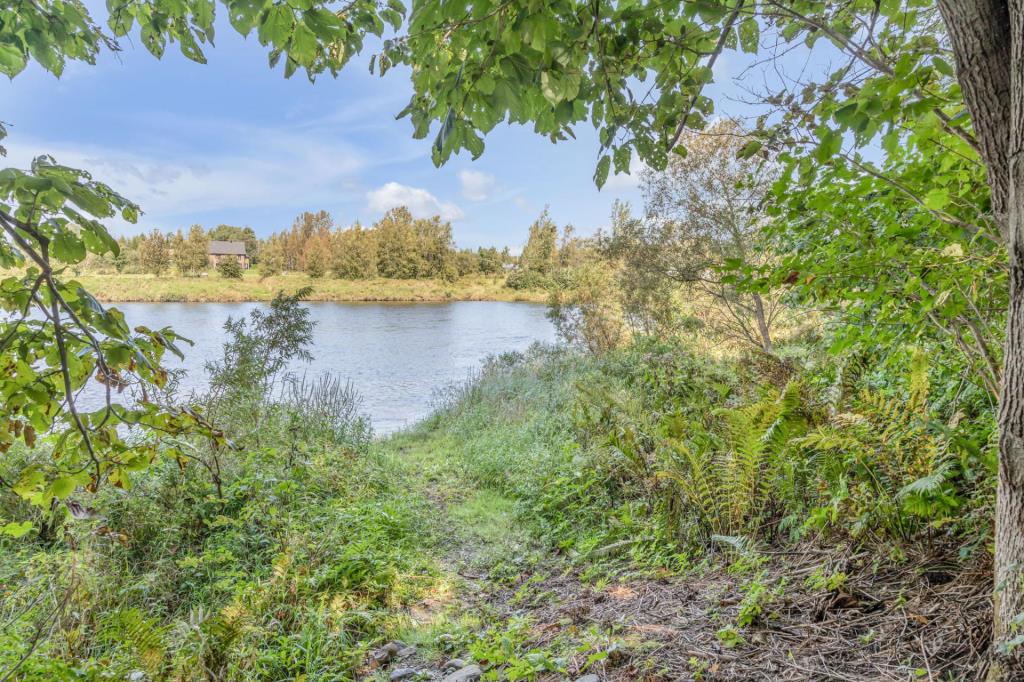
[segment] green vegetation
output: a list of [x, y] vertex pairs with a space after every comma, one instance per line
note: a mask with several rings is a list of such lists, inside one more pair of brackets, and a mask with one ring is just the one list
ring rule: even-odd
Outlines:
[[215, 302], [270, 301], [279, 290], [294, 291], [312, 285], [313, 290], [309, 298], [316, 301], [416, 301], [433, 302], [471, 300], [545, 302], [547, 294], [544, 289], [518, 290], [506, 287], [504, 275], [468, 275], [450, 283], [437, 279], [415, 280], [400, 280], [380, 278], [350, 280], [327, 277], [312, 279], [305, 273], [282, 273], [266, 276], [259, 271], [251, 269], [242, 273], [241, 279], [226, 279], [218, 275], [205, 277], [157, 276], [142, 274], [101, 274], [83, 273], [76, 280], [100, 300], [107, 302]]
[[[318, 280], [316, 300], [354, 301], [477, 300], [544, 300], [543, 287], [549, 280], [533, 276], [534, 266], [494, 247], [457, 250], [452, 241], [451, 226], [438, 218], [415, 219], [406, 208], [395, 208], [369, 229], [358, 225], [338, 229], [328, 212], [303, 213], [289, 230], [260, 241], [251, 228], [220, 225], [207, 232], [199, 225], [193, 225], [186, 236], [181, 231], [168, 235], [158, 231], [119, 240], [117, 253], [88, 254], [73, 266], [76, 276], [102, 301], [235, 301], [270, 300], [278, 289], [304, 286], [304, 281]], [[212, 240], [243, 241], [256, 282], [235, 260], [221, 259], [216, 268], [209, 267], [208, 246]], [[501, 291], [506, 281], [506, 267], [514, 268], [507, 284], [517, 292]]]
[[[342, 386], [292, 387], [278, 396], [226, 384], [194, 408], [176, 406], [161, 356], [182, 351], [172, 330], [131, 329], [73, 278], [90, 258], [160, 277], [173, 263], [167, 237], [154, 231], [128, 255], [101, 223], [115, 216], [135, 223], [140, 208], [82, 171], [39, 156], [28, 170], [0, 170], [0, 267], [14, 271], [0, 282], [0, 448], [3, 458], [4, 673], [40, 678], [159, 677], [348, 679], [380, 672], [362, 666], [364, 647], [391, 632], [387, 620], [452, 574], [437, 554], [446, 543], [515, 543], [500, 527], [514, 513], [525, 542], [544, 550], [490, 562], [484, 597], [458, 613], [403, 622], [431, 658], [466, 652], [497, 679], [624, 669], [624, 679], [679, 678], [682, 659], [694, 677], [809, 676], [980, 677], [999, 682], [1024, 678], [1024, 224], [1022, 3], [993, 0], [582, 2], [311, 2], [287, 4], [222, 0], [234, 30], [255, 36], [285, 73], [334, 74], [390, 25], [370, 71], [406, 65], [413, 95], [403, 112], [421, 139], [435, 129], [433, 160], [484, 153], [484, 135], [502, 122], [525, 123], [557, 142], [592, 124], [600, 142], [595, 183], [643, 161], [650, 190], [642, 219], [619, 207], [610, 234], [582, 244], [540, 217], [510, 285], [549, 287], [554, 321], [579, 353], [543, 352], [497, 359], [408, 441], [369, 445]], [[90, 62], [138, 28], [142, 45], [159, 58], [170, 41], [199, 63], [212, 36], [216, 3], [202, 0], [118, 4], [104, 32], [79, 0], [48, 0], [0, 9], [0, 71], [13, 78], [32, 61], [58, 76], [69, 59]], [[494, 253], [455, 254], [448, 226], [395, 213], [370, 230], [337, 236], [325, 214], [304, 215], [295, 229], [303, 249], [268, 250], [264, 275], [301, 270], [307, 276], [455, 277], [494, 271]], [[738, 144], [731, 154], [699, 153], [715, 104], [704, 92], [724, 51], [747, 52], [779, 68], [785, 55], [824, 56], [822, 70], [766, 85], [753, 126], [710, 138]], [[428, 508], [458, 509], [457, 523], [489, 498], [499, 515], [454, 536], [431, 532]], [[659, 614], [650, 594], [695, 606], [686, 633], [652, 634], [686, 607]], [[236, 348], [283, 341], [255, 330], [275, 317], [228, 328]], [[91, 382], [105, 387], [105, 406], [83, 414], [75, 398]], [[682, 575], [701, 584], [683, 598], [656, 582]], [[585, 615], [551, 606], [568, 602], [598, 613], [609, 598], [617, 604], [588, 627]], [[411, 476], [400, 455], [411, 448], [431, 477]], [[704, 288], [704, 315], [679, 302]], [[181, 274], [194, 274], [192, 258], [180, 253]], [[286, 313], [295, 299], [280, 298], [274, 311]]]
[[[953, 604], [976, 610], [967, 624], [985, 617], [986, 583], [959, 583], [947, 592], [919, 571], [972, 571], [984, 560], [992, 506], [993, 422], [984, 403], [960, 403], [952, 427], [942, 397], [945, 372], [928, 369], [912, 351], [883, 375], [864, 358], [840, 366], [811, 339], [789, 339], [778, 351], [792, 359], [781, 387], [776, 366], [702, 358], [680, 342], [646, 340], [597, 356], [540, 347], [491, 359], [476, 378], [444, 395], [434, 416], [408, 433], [373, 442], [358, 414], [358, 399], [342, 386], [292, 384], [276, 392], [283, 360], [304, 353], [310, 325], [295, 298], [279, 298], [268, 313], [230, 323], [224, 358], [213, 365], [209, 412], [226, 429], [230, 447], [211, 448], [192, 438], [132, 480], [127, 493], [105, 487], [98, 495], [71, 497], [68, 513], [48, 532], [4, 541], [3, 561], [5, 668], [27, 654], [22, 679], [101, 679], [141, 672], [153, 679], [375, 679], [371, 654], [384, 642], [395, 638], [416, 646], [416, 667], [438, 671], [451, 656], [479, 662], [495, 680], [538, 680], [545, 671], [573, 677], [587, 671], [624, 679], [678, 679], [678, 659], [712, 679], [754, 673], [760, 664], [724, 653], [777, 650], [775, 665], [852, 675], [899, 656], [893, 673], [908, 676], [929, 665], [936, 675], [970, 678], [983, 660], [948, 629], [965, 626]], [[885, 645], [832, 648], [836, 625], [811, 626], [814, 613], [843, 599], [864, 599], [863, 589], [888, 607], [863, 609], [859, 633], [887, 632]], [[690, 594], [703, 581], [697, 617], [681, 629], [667, 628], [657, 603]], [[932, 626], [900, 635], [908, 620], [899, 604], [926, 596], [934, 606]], [[816, 653], [788, 659], [777, 637], [792, 627], [804, 627]], [[580, 607], [615, 614], [588, 627], [570, 625]], [[644, 612], [642, 594], [659, 594]], [[38, 628], [60, 623], [37, 642]], [[879, 579], [896, 572], [895, 585]]]
[[182, 277], [197, 277], [208, 271], [207, 248], [210, 241], [244, 241], [247, 258], [266, 277], [284, 273], [304, 273], [315, 280], [327, 276], [345, 280], [386, 279], [440, 279], [450, 283], [466, 275], [501, 275], [505, 266], [517, 263], [507, 249], [500, 251], [493, 247], [458, 251], [453, 244], [451, 225], [436, 216], [429, 219], [416, 219], [404, 206], [391, 210], [370, 228], [364, 229], [357, 223], [348, 227], [338, 227], [328, 212], [304, 213], [297, 218], [290, 230], [273, 234], [265, 240], [258, 239], [252, 229], [221, 225], [206, 233], [200, 225], [192, 225], [186, 238], [180, 231], [169, 236], [155, 229], [148, 234], [119, 239], [119, 253], [97, 254], [86, 257], [76, 268], [82, 272], [105, 274], [151, 274], [159, 276], [173, 269]]
[[225, 279], [241, 280], [243, 276], [243, 270], [236, 260], [232, 259], [225, 259], [218, 262], [216, 269], [219, 275]]

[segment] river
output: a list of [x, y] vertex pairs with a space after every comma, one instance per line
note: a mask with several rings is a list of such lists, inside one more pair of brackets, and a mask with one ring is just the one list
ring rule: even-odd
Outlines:
[[[362, 398], [362, 410], [370, 419], [377, 434], [386, 434], [416, 422], [430, 413], [433, 398], [438, 390], [465, 379], [488, 355], [525, 349], [535, 342], [554, 342], [557, 335], [545, 315], [545, 307], [539, 304], [494, 302], [406, 303], [313, 303], [306, 304], [316, 325], [311, 363], [297, 363], [291, 371], [313, 377], [326, 372], [351, 382]], [[205, 361], [220, 358], [225, 337], [223, 326], [228, 317], [246, 316], [259, 303], [122, 303], [113, 305], [124, 312], [128, 324], [158, 328], [169, 326], [195, 342], [193, 347], [183, 346], [187, 356], [183, 363], [168, 353], [166, 367], [188, 370], [180, 385], [183, 393], [202, 389], [206, 383]]]

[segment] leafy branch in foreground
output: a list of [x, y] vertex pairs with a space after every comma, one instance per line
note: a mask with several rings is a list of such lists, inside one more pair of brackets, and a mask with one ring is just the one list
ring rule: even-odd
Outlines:
[[[99, 221], [116, 215], [133, 222], [138, 216], [138, 207], [81, 171], [58, 165], [51, 157], [38, 157], [29, 171], [0, 170], [0, 268], [19, 271], [0, 281], [0, 454], [9, 451], [19, 440], [29, 449], [42, 445], [40, 437], [48, 434], [47, 457], [34, 458], [18, 471], [3, 470], [1, 483], [49, 516], [81, 485], [94, 491], [104, 480], [122, 488], [130, 486], [130, 474], [147, 466], [157, 454], [156, 435], [189, 432], [222, 438], [195, 410], [161, 405], [169, 375], [160, 362], [167, 350], [181, 357], [180, 337], [169, 329], [129, 328], [119, 310], [104, 308], [73, 279], [64, 279], [65, 269], [91, 254], [117, 253], [117, 244]], [[14, 524], [6, 529], [23, 534], [28, 529], [24, 524]]]

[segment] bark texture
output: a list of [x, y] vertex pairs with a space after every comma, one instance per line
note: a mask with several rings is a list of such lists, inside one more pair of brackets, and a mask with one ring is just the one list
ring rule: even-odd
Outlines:
[[1012, 618], [1024, 612], [1024, 456], [1024, 0], [939, 0], [938, 4], [946, 23], [956, 58], [959, 79], [987, 169], [997, 221], [1009, 246], [1010, 296], [999, 414], [1000, 442], [996, 522], [994, 655], [989, 680], [1024, 680], [1024, 645], [1005, 655], [1000, 646], [1016, 634], [1011, 628]]
[[1005, 242], [1009, 244], [1008, 221], [1010, 206], [1010, 137], [1013, 126], [1011, 105], [1012, 91], [1010, 2], [1006, 0], [938, 0], [938, 4], [949, 34], [957, 64], [958, 79], [967, 105], [971, 113], [980, 151], [987, 168], [994, 212]]

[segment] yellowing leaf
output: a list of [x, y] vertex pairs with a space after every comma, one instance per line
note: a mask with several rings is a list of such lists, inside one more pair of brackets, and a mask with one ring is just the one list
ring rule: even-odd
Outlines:
[[964, 251], [962, 246], [959, 242], [955, 242], [948, 245], [942, 249], [942, 254], [952, 258], [962, 258], [964, 255]]

